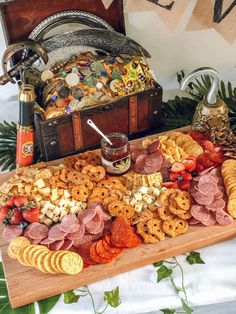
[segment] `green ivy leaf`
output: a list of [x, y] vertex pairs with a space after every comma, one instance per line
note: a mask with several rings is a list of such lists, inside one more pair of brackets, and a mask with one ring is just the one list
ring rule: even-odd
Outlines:
[[65, 292], [64, 293], [64, 303], [66, 304], [77, 303], [80, 297], [80, 296], [75, 294], [73, 290]]
[[158, 261], [160, 262], [157, 262], [153, 264], [155, 268], [156, 267], [159, 267], [163, 265], [163, 261]]
[[157, 283], [161, 281], [162, 279], [171, 277], [172, 273], [172, 269], [169, 268], [164, 265], [162, 265], [157, 271], [157, 275], [158, 275], [157, 279]]
[[194, 310], [190, 308], [186, 302], [182, 299], [181, 300], [183, 309], [185, 310], [186, 314], [191, 314], [193, 311]]
[[205, 263], [202, 259], [199, 252], [196, 252], [192, 251], [192, 253], [191, 251], [187, 257], [186, 256], [186, 261], [188, 261], [188, 263], [192, 265], [195, 264], [205, 264]]
[[161, 309], [159, 310], [165, 314], [177, 314], [176, 310], [171, 309], [167, 308], [163, 309]]
[[111, 307], [115, 308], [119, 306], [121, 302], [119, 295], [119, 287], [116, 287], [116, 288], [110, 291], [108, 291], [104, 292], [104, 301], [106, 301]]
[[40, 312], [40, 314], [47, 314], [56, 304], [60, 298], [61, 294], [57, 295], [56, 295], [52, 297], [51, 297], [38, 301], [39, 308]]

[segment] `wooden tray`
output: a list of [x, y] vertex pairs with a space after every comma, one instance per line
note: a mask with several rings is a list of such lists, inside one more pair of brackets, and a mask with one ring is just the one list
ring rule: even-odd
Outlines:
[[[169, 238], [157, 244], [146, 245], [142, 245], [138, 248], [125, 250], [118, 259], [109, 264], [92, 266], [82, 271], [80, 274], [72, 276], [68, 275], [51, 275], [42, 273], [32, 268], [23, 266], [15, 260], [7, 256], [7, 247], [3, 241], [0, 243], [2, 254], [3, 265], [7, 283], [9, 297], [12, 307], [14, 308], [70, 290], [75, 288], [111, 277], [158, 261], [217, 243], [227, 240], [236, 236], [236, 220], [234, 223], [228, 226], [222, 226], [218, 225], [210, 227], [191, 226], [187, 234], [174, 238]], [[0, 185], [5, 181], [9, 174], [0, 175]], [[138, 142], [141, 140], [137, 140], [133, 142]], [[179, 130], [187, 130], [185, 128]]]

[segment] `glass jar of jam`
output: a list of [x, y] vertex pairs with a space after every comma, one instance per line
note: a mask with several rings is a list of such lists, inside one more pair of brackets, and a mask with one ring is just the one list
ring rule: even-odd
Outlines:
[[128, 139], [126, 135], [121, 133], [111, 133], [106, 136], [110, 139], [111, 143], [112, 141], [112, 146], [108, 143], [103, 139], [102, 138], [101, 145], [102, 165], [103, 165], [108, 173], [113, 174], [122, 174], [129, 170], [131, 164], [131, 160]]

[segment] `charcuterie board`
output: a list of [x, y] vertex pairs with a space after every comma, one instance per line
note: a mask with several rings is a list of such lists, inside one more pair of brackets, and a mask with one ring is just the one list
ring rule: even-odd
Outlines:
[[[125, 250], [117, 259], [110, 263], [94, 265], [84, 269], [82, 272], [76, 275], [59, 275], [55, 276], [39, 272], [39, 271], [30, 267], [23, 266], [15, 259], [10, 258], [7, 253], [7, 247], [2, 239], [0, 243], [4, 270], [7, 283], [10, 301], [13, 308], [17, 307], [76, 288], [88, 284], [95, 282], [147, 265], [167, 258], [181, 254], [204, 247], [233, 238], [236, 234], [236, 220], [232, 224], [225, 226], [216, 225], [210, 227], [194, 226], [190, 226], [187, 233], [175, 238], [168, 238], [155, 244], [143, 244], [137, 248]], [[2, 174], [0, 177], [0, 185], [9, 177], [9, 174]], [[177, 131], [186, 131], [188, 128], [182, 128]], [[133, 142], [140, 143], [140, 139]], [[55, 162], [60, 164], [60, 161]]]

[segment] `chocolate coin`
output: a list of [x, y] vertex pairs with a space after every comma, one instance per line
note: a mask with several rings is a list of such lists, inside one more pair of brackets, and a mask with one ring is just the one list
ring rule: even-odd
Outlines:
[[121, 82], [117, 79], [115, 79], [111, 81], [110, 84], [110, 88], [113, 92], [117, 92], [117, 84]]
[[53, 72], [49, 70], [46, 70], [42, 72], [41, 77], [42, 81], [44, 81], [44, 82], [53, 78], [54, 76]]
[[68, 73], [66, 71], [62, 71], [61, 73], [60, 71], [60, 76], [63, 78], [67, 77]]
[[91, 72], [90, 68], [86, 67], [81, 68], [79, 69], [80, 73], [84, 75], [84, 76], [88, 76], [92, 74], [92, 70]]
[[66, 77], [66, 83], [70, 86], [76, 86], [79, 82], [79, 76], [75, 73], [69, 73]]
[[66, 86], [62, 86], [58, 91], [58, 96], [63, 99], [68, 97], [70, 94], [70, 88]]
[[104, 68], [102, 63], [97, 61], [96, 61], [92, 63], [91, 66], [90, 65], [92, 71], [98, 71], [99, 72], [103, 70], [103, 68]]
[[84, 92], [82, 88], [78, 87], [74, 87], [71, 92], [72, 97], [75, 99], [79, 100], [84, 96]]
[[78, 110], [79, 106], [79, 101], [75, 99], [71, 101], [70, 100], [69, 107], [70, 108], [72, 112]]
[[112, 79], [120, 79], [121, 81], [121, 76], [122, 72], [120, 70], [116, 69], [114, 70], [113, 70], [111, 75]]
[[96, 85], [96, 80], [91, 74], [90, 76], [86, 76], [84, 79], [84, 83], [88, 86], [91, 87], [95, 87]]

